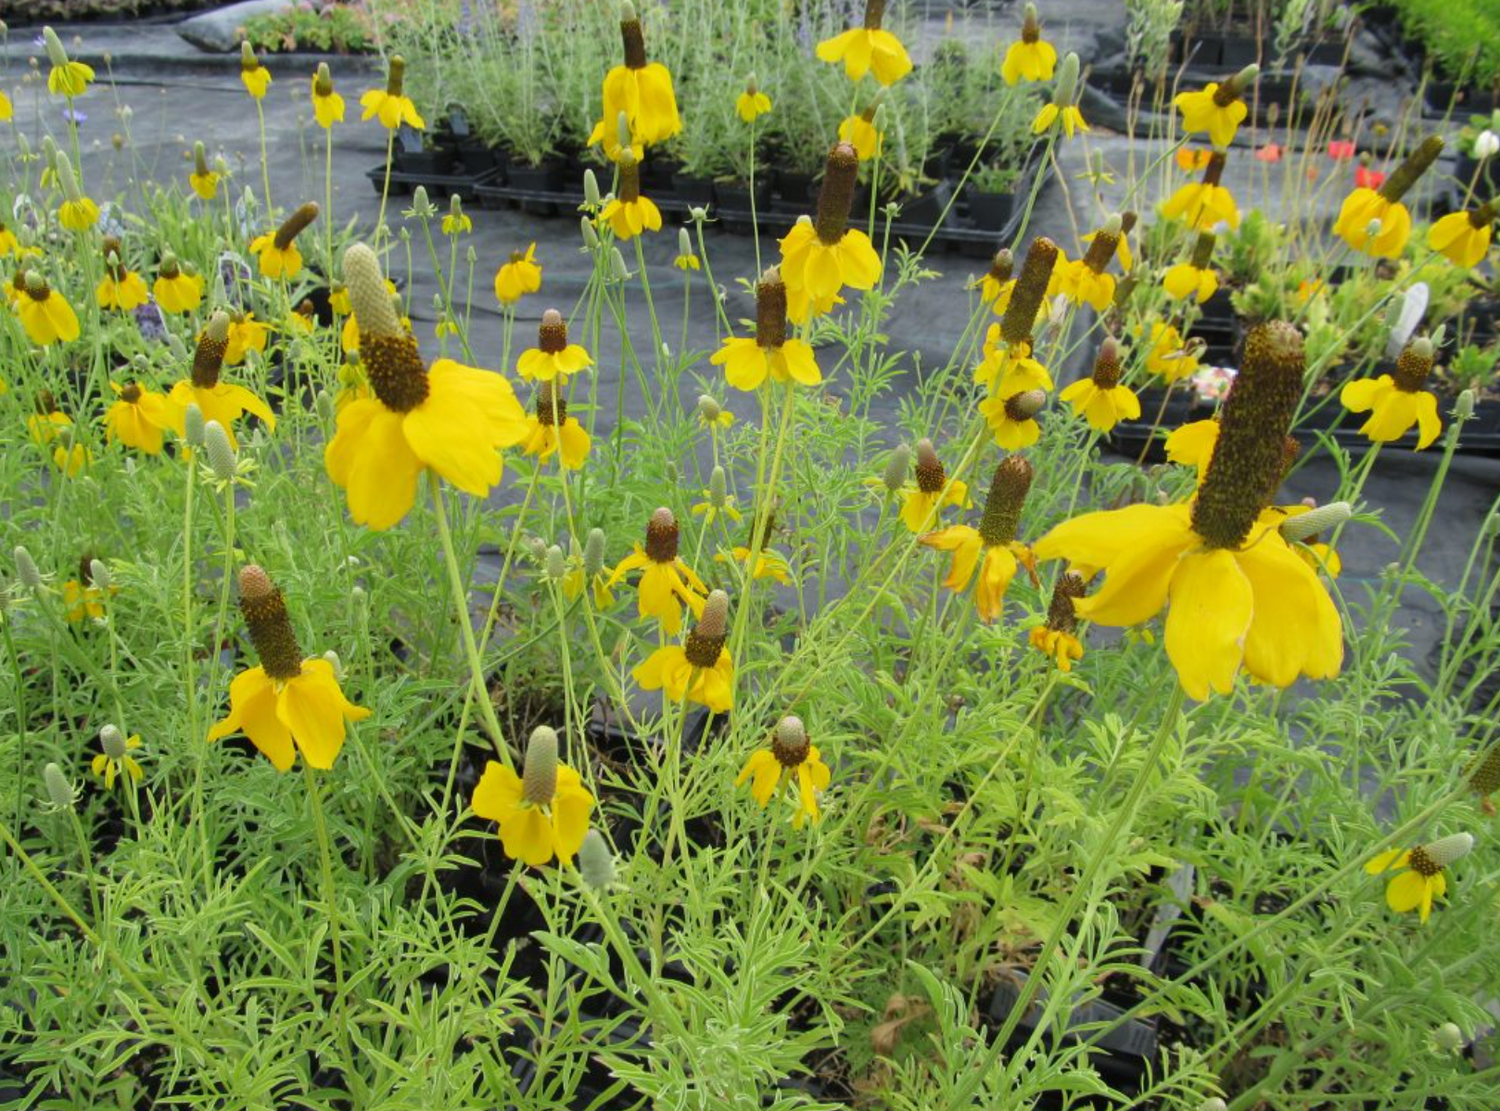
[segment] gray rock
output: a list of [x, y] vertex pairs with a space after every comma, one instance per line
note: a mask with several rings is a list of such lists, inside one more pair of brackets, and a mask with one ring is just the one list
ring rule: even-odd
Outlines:
[[242, 0], [242, 2], [195, 16], [181, 22], [177, 27], [179, 35], [193, 45], [204, 51], [223, 53], [239, 50], [238, 30], [251, 17], [272, 13], [292, 6], [293, 0]]

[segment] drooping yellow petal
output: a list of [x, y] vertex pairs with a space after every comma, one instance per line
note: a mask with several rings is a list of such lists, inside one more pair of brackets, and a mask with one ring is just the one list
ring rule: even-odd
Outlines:
[[1171, 578], [1170, 604], [1165, 633], [1166, 650], [1184, 688], [1193, 699], [1205, 700], [1211, 690], [1225, 695], [1230, 692], [1244, 655], [1244, 641], [1252, 619], [1255, 596], [1233, 553], [1224, 548], [1183, 554]]

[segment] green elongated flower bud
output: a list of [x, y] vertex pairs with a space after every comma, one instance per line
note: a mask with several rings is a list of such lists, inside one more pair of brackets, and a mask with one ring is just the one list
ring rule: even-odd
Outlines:
[[36, 563], [26, 547], [18, 544], [13, 551], [13, 556], [17, 577], [26, 588], [34, 591], [40, 589], [43, 584], [42, 576]]
[[611, 248], [611, 272], [615, 280], [620, 281], [628, 280], [630, 273], [624, 257], [619, 248], [616, 246]]
[[590, 208], [598, 208], [601, 204], [602, 199], [596, 174], [592, 168], [586, 168], [583, 177], [583, 182], [585, 205]]
[[727, 476], [723, 467], [716, 465], [711, 472], [709, 486], [709, 502], [715, 509], [722, 509], [727, 502]]
[[60, 810], [74, 810], [76, 801], [76, 791], [59, 765], [54, 762], [49, 762], [44, 767], [43, 778], [46, 791], [52, 806]]
[[567, 563], [565, 554], [559, 545], [553, 544], [547, 550], [544, 565], [544, 576], [554, 582], [561, 581], [567, 575]]
[[1455, 420], [1462, 422], [1473, 418], [1476, 402], [1476, 395], [1471, 387], [1460, 392], [1455, 401], [1453, 412]]
[[126, 739], [119, 728], [111, 723], [102, 727], [99, 736], [102, 749], [105, 755], [111, 759], [117, 761], [123, 758], [127, 751]]
[[1074, 52], [1068, 52], [1061, 61], [1057, 71], [1053, 102], [1061, 108], [1072, 106], [1075, 101], [1081, 65], [1078, 55]]
[[597, 575], [603, 570], [606, 542], [606, 538], [603, 530], [599, 528], [592, 528], [586, 538], [584, 550], [584, 566], [586, 575], [591, 578]]
[[225, 430], [218, 421], [210, 420], [205, 424], [205, 444], [210, 466], [216, 478], [223, 483], [234, 479], [237, 467], [237, 456]]
[[1222, 1098], [1216, 1097], [1208, 1097], [1199, 1104], [1197, 1111], [1228, 1111], [1228, 1105]]
[[900, 491], [905, 484], [910, 466], [911, 450], [909, 446], [903, 443], [897, 445], [889, 457], [882, 478], [882, 483], [890, 495], [894, 495]]
[[683, 648], [688, 662], [695, 668], [711, 668], [717, 663], [727, 637], [727, 625], [729, 602], [727, 594], [721, 590], [713, 590], [707, 597], [702, 614], [697, 623], [684, 639]]
[[582, 216], [580, 220], [580, 227], [585, 249], [591, 251], [596, 250], [600, 245], [600, 240], [592, 220], [587, 216]]
[[617, 115], [617, 141], [620, 148], [622, 160], [627, 153], [634, 159], [632, 148], [632, 134], [627, 113], [622, 109]]
[[712, 423], [718, 419], [722, 413], [722, 408], [718, 401], [710, 395], [702, 394], [697, 401], [697, 406], [700, 417], [706, 422]]
[[1465, 1037], [1460, 1027], [1456, 1023], [1448, 1022], [1437, 1026], [1433, 1032], [1433, 1043], [1439, 1052], [1448, 1053], [1457, 1053], [1462, 1050], [1465, 1043]]
[[597, 891], [606, 889], [615, 883], [615, 863], [613, 855], [603, 835], [599, 830], [591, 828], [586, 833], [578, 854], [578, 865], [581, 878], [590, 889]]
[[559, 742], [556, 732], [548, 726], [537, 726], [529, 737], [524, 760], [522, 781], [522, 795], [525, 800], [537, 806], [549, 806], [556, 793]]
[[55, 162], [55, 169], [63, 194], [69, 202], [76, 202], [82, 199], [81, 189], [71, 161], [66, 153], [58, 151]]
[[414, 187], [411, 213], [420, 219], [428, 219], [436, 213], [436, 208], [431, 203], [425, 185], [419, 184]]
[[1281, 523], [1279, 531], [1286, 540], [1294, 542], [1306, 541], [1342, 524], [1352, 518], [1352, 507], [1349, 502], [1340, 501], [1318, 507], [1307, 513], [1289, 517]]
[[693, 255], [691, 238], [687, 228], [684, 226], [679, 228], [679, 237], [678, 252], [679, 256], [687, 257]]
[[315, 412], [321, 422], [326, 424], [332, 422], [336, 415], [336, 405], [334, 400], [327, 390], [320, 388], [315, 396], [314, 403]]
[[1305, 358], [1301, 333], [1291, 324], [1274, 321], [1255, 326], [1246, 337], [1241, 369], [1223, 404], [1218, 441], [1192, 510], [1192, 528], [1213, 548], [1236, 549], [1244, 542], [1263, 506], [1281, 480], [1286, 464], [1287, 432], [1302, 390]]
[[45, 49], [51, 64], [55, 67], [65, 67], [69, 62], [69, 57], [59, 37], [50, 25], [44, 27], [42, 33]]
[[205, 434], [205, 420], [201, 409], [196, 402], [191, 402], [185, 407], [184, 420], [184, 438], [189, 446], [195, 448], [204, 446]]
[[103, 591], [108, 591], [112, 584], [112, 576], [107, 564], [98, 558], [89, 559], [88, 567], [89, 571], [89, 582]]
[[260, 63], [249, 40], [245, 39], [241, 41], [240, 61], [242, 72], [252, 71], [258, 68]]

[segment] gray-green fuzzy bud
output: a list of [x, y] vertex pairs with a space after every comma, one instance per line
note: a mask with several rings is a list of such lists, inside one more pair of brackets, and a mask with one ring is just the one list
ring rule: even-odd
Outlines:
[[17, 577], [25, 587], [31, 590], [39, 590], [43, 584], [41, 573], [33, 558], [25, 546], [17, 545], [14, 550], [13, 555]]
[[336, 407], [333, 397], [324, 389], [319, 389], [314, 400], [314, 409], [320, 421], [326, 424], [333, 421], [336, 415]]
[[333, 670], [335, 678], [342, 683], [344, 677], [341, 659], [336, 651], [329, 649], [322, 654], [322, 658], [328, 663]]
[[547, 549], [544, 562], [544, 574], [546, 578], [554, 582], [562, 580], [567, 575], [567, 563], [565, 554], [559, 545], [553, 544]]
[[50, 803], [58, 809], [72, 810], [75, 806], [76, 798], [75, 790], [60, 766], [54, 762], [50, 762], [45, 765], [43, 775], [44, 784]]
[[1069, 52], [1064, 57], [1057, 71], [1053, 102], [1060, 107], [1068, 107], [1074, 104], [1080, 72], [1080, 61], [1077, 53]]
[[615, 864], [613, 855], [600, 830], [590, 828], [586, 833], [578, 854], [578, 864], [580, 875], [587, 886], [596, 891], [606, 889], [615, 882]]
[[678, 254], [685, 257], [693, 255], [691, 238], [687, 227], [679, 227], [679, 237]]
[[1465, 389], [1459, 393], [1454, 405], [1453, 414], [1456, 421], [1467, 421], [1473, 417], [1476, 403], [1475, 392], [1471, 389]]
[[601, 196], [597, 176], [592, 168], [586, 168], [583, 177], [583, 184], [585, 203], [589, 208], [598, 208], [601, 204]]
[[906, 443], [897, 445], [889, 457], [882, 478], [882, 483], [892, 496], [900, 491], [906, 482], [910, 467], [911, 449]]
[[1463, 1032], [1457, 1024], [1448, 1022], [1440, 1025], [1434, 1029], [1432, 1037], [1434, 1046], [1439, 1052], [1451, 1054], [1459, 1052], [1463, 1048], [1465, 1041]]
[[618, 247], [611, 247], [611, 264], [612, 276], [618, 281], [626, 281], [630, 275], [624, 256]]
[[1331, 503], [1311, 510], [1307, 513], [1288, 518], [1282, 522], [1279, 530], [1287, 541], [1299, 542], [1320, 534], [1349, 520], [1352, 515], [1352, 506], [1347, 502], [1340, 501]]
[[431, 204], [428, 193], [424, 185], [418, 184], [413, 191], [413, 198], [410, 212], [420, 219], [429, 219], [436, 214], [437, 210], [435, 206]]
[[541, 806], [550, 805], [556, 792], [558, 756], [558, 737], [554, 730], [546, 726], [537, 726], [529, 738], [524, 760], [522, 782], [524, 799], [532, 804]]
[[205, 420], [201, 409], [195, 402], [191, 402], [185, 407], [184, 420], [184, 438], [190, 447], [203, 447], [205, 440]]
[[91, 583], [102, 591], [108, 591], [112, 584], [112, 575], [107, 564], [102, 560], [96, 558], [90, 560], [89, 570]]
[[56, 67], [62, 67], [67, 65], [70, 59], [59, 37], [51, 26], [44, 26], [43, 33], [44, 45], [50, 62]]
[[727, 476], [725, 470], [722, 466], [715, 466], [711, 472], [709, 486], [709, 502], [716, 509], [723, 509], [727, 502]]
[[204, 430], [204, 440], [210, 466], [216, 478], [223, 483], [234, 479], [238, 461], [234, 447], [230, 443], [226, 431], [219, 422], [210, 420], [206, 424]]
[[580, 231], [586, 250], [595, 251], [600, 245], [600, 240], [591, 218], [583, 215], [580, 219]]
[[111, 723], [101, 727], [99, 738], [104, 754], [111, 759], [117, 761], [123, 758], [127, 752], [126, 740], [120, 729], [115, 725]]
[[1422, 847], [1428, 859], [1440, 868], [1445, 868], [1468, 854], [1473, 848], [1476, 839], [1467, 831], [1449, 835]]
[[592, 528], [587, 536], [584, 548], [584, 567], [586, 575], [591, 579], [603, 570], [606, 540], [603, 530], [599, 528]]
[[716, 421], [723, 411], [718, 401], [710, 395], [704, 394], [697, 399], [697, 406], [700, 417], [706, 422]]
[[76, 202], [82, 199], [82, 195], [78, 180], [70, 159], [66, 153], [59, 151], [55, 159], [55, 169], [63, 194], [69, 202]]

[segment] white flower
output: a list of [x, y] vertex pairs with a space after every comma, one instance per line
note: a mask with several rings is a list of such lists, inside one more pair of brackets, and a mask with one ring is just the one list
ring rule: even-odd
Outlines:
[[1427, 310], [1430, 298], [1430, 290], [1426, 282], [1418, 282], [1410, 286], [1392, 306], [1388, 319], [1390, 331], [1386, 348], [1387, 357], [1395, 358], [1404, 349]]
[[1474, 142], [1474, 152], [1476, 159], [1482, 160], [1500, 152], [1500, 136], [1488, 128], [1479, 133]]

